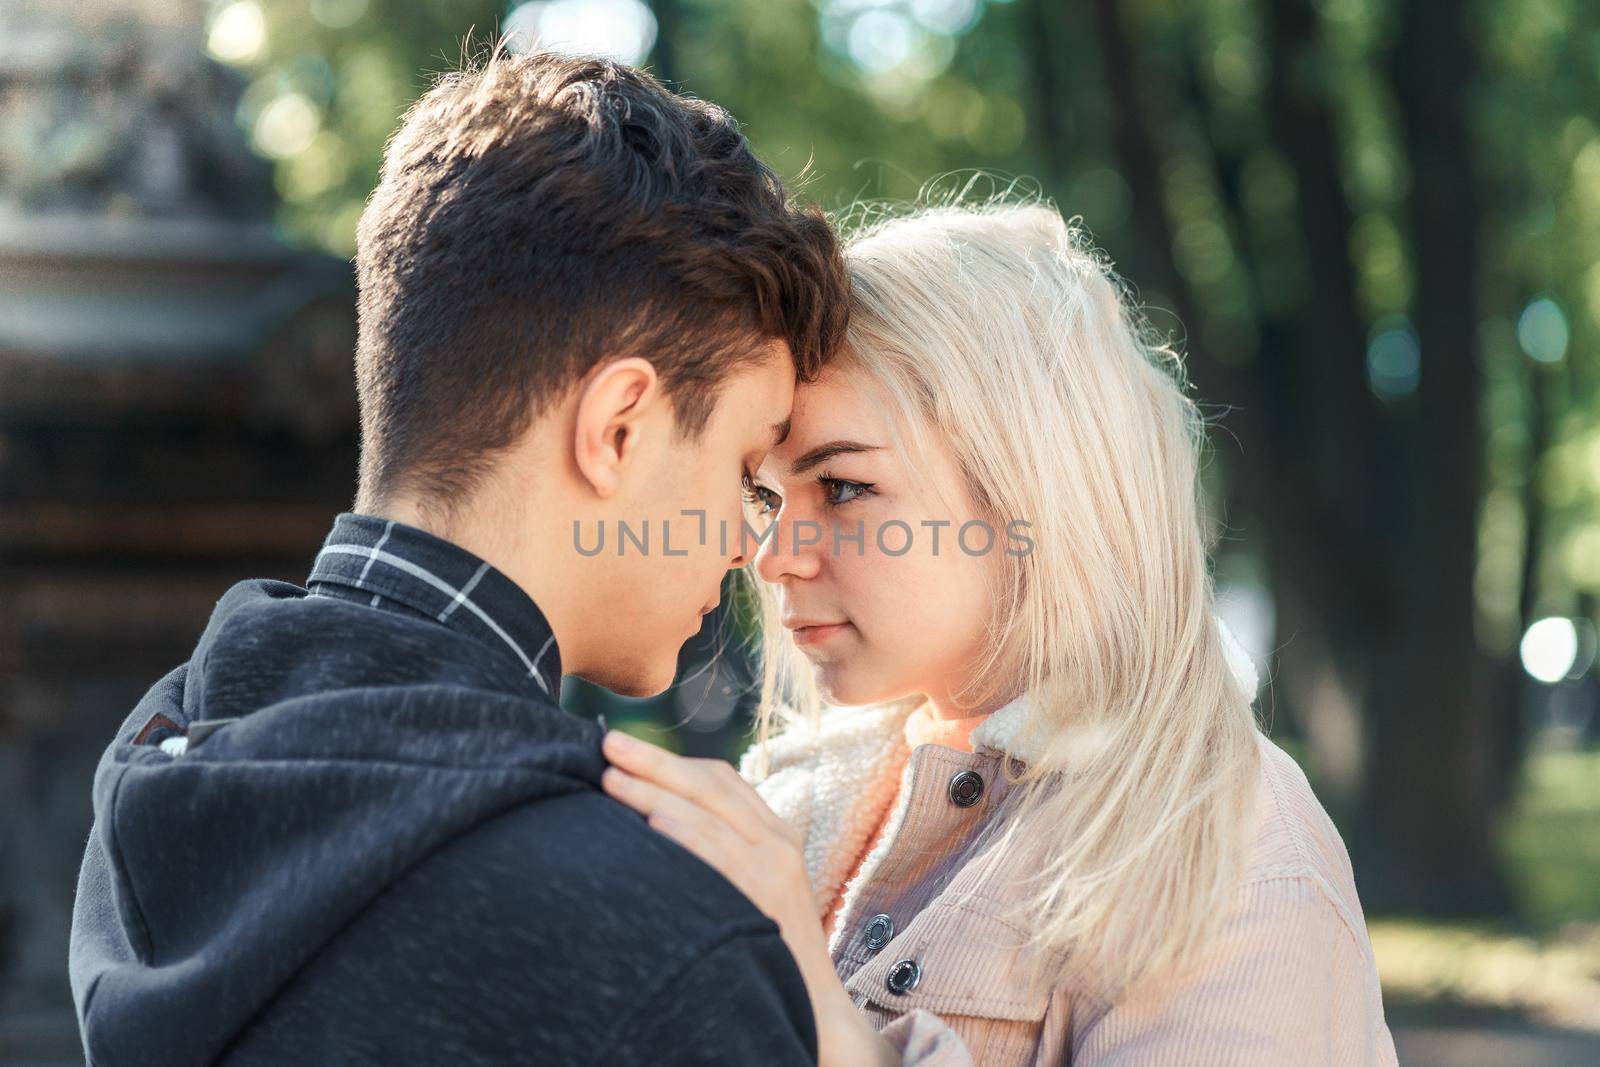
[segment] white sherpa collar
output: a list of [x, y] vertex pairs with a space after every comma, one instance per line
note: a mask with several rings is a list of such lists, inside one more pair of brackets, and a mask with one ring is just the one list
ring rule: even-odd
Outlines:
[[[904, 722], [919, 702], [909, 700], [880, 706], [830, 709], [817, 724], [797, 723], [769, 741], [767, 771], [757, 787], [772, 809], [803, 835], [805, 861], [819, 914], [825, 914], [854, 868], [872, 834], [887, 815], [890, 821], [878, 851], [892, 838], [900, 812], [887, 811], [899, 792], [909, 753], [904, 734]], [[1026, 730], [1031, 721], [1026, 693], [993, 712], [970, 736], [974, 750], [988, 750], [1029, 763], [1037, 761], [1041, 746]], [[1252, 700], [1259, 683], [1250, 657], [1220, 618], [1216, 619], [1233, 678]], [[741, 773], [752, 778], [758, 765], [754, 749], [741, 762]], [[880, 857], [873, 855], [862, 864], [861, 873], [866, 875]]]
[[[907, 702], [863, 708], [831, 708], [817, 724], [797, 723], [769, 741], [766, 773], [756, 786], [771, 809], [802, 835], [805, 863], [819, 916], [824, 915], [897, 793], [909, 752], [904, 735], [904, 721], [916, 704]], [[751, 749], [741, 762], [740, 772], [751, 779], [757, 767], [757, 752]]]

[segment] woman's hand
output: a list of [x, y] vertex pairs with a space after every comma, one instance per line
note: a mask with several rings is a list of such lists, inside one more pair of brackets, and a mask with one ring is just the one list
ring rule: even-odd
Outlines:
[[726, 761], [686, 758], [614, 730], [604, 738], [603, 753], [612, 765], [602, 775], [602, 788], [609, 795], [646, 816], [650, 825], [697, 855], [743, 892], [761, 911], [776, 922], [805, 980], [817, 1026], [821, 1065], [899, 1064], [899, 1057], [855, 1008], [834, 970], [806, 876], [799, 835], [771, 811], [759, 794]]

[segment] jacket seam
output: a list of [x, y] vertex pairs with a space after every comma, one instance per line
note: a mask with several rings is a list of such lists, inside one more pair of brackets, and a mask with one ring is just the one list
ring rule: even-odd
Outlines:
[[94, 997], [106, 971], [96, 974], [85, 993], [81, 1015], [79, 1022], [85, 1060], [85, 1067], [94, 1067], [94, 1056], [89, 1040], [88, 1022]]
[[[129, 907], [133, 917], [136, 921], [140, 944], [134, 947], [141, 962], [148, 963], [154, 960], [153, 938], [134, 881], [132, 871], [124, 861], [121, 845], [119, 802], [121, 788], [127, 776], [129, 765], [124, 763], [118, 771], [109, 801], [110, 821], [109, 845], [110, 857], [119, 880], [127, 886]], [[87, 1019], [88, 1004], [86, 999], [85, 1014]]]
[[1271, 765], [1271, 754], [1260, 752], [1258, 746], [1258, 753], [1272, 796], [1274, 809], [1280, 822], [1284, 827], [1293, 843], [1295, 853], [1299, 860], [1308, 869], [1314, 868], [1301, 835], [1295, 823], [1291, 821], [1285, 807], [1277, 768]]
[[1359, 950], [1362, 940], [1355, 932], [1334, 895], [1330, 893], [1321, 878], [1307, 872], [1290, 873], [1272, 874], [1254, 877], [1241, 884], [1241, 889], [1273, 882], [1295, 881], [1306, 884], [1314, 890], [1320, 902], [1337, 920], [1343, 932], [1355, 942]]
[[[1356, 937], [1340, 901], [1327, 884], [1308, 854], [1305, 841], [1299, 827], [1288, 817], [1280, 784], [1278, 769], [1270, 765], [1271, 754], [1262, 753], [1261, 757], [1264, 771], [1272, 792], [1274, 808], [1292, 843], [1301, 868], [1298, 872], [1275, 875], [1258, 875], [1245, 881], [1244, 885], [1256, 884], [1279, 877], [1292, 877], [1301, 879], [1313, 885], [1350, 935]], [[1359, 947], [1360, 938], [1356, 938]]]

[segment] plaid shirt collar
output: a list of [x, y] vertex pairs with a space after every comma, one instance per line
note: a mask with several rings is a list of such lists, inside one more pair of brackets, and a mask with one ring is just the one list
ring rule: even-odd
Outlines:
[[536, 685], [552, 702], [558, 699], [561, 674], [560, 656], [550, 625], [529, 595], [499, 570], [460, 547], [417, 528], [370, 515], [339, 513], [305, 583], [309, 593], [366, 603], [374, 607], [419, 615], [475, 637], [515, 658]]

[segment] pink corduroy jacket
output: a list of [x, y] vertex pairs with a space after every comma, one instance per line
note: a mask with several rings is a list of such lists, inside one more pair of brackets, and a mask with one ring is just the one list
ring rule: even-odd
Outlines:
[[[835, 709], [814, 729], [792, 728], [769, 743], [767, 771], [756, 787], [774, 810], [803, 833], [806, 865], [820, 917], [845, 890], [829, 950], [853, 1000], [911, 1067], [1077, 1067], [1394, 1065], [1397, 1057], [1384, 1017], [1378, 977], [1346, 849], [1299, 767], [1264, 736], [1248, 863], [1221, 937], [1202, 964], [1180, 978], [1119, 999], [1097, 988], [1095, 977], [1063, 958], [1043, 958], [1024, 946], [1026, 932], [1008, 920], [1021, 872], [993, 852], [961, 863], [963, 848], [1010, 790], [1000, 761], [1029, 758], [1023, 739], [1026, 696], [994, 713], [973, 733], [971, 753], [929, 744], [907, 753], [902, 722], [910, 709]], [[866, 859], [857, 861], [887, 812], [885, 831]], [[753, 752], [740, 769], [752, 778], [757, 762]]]

